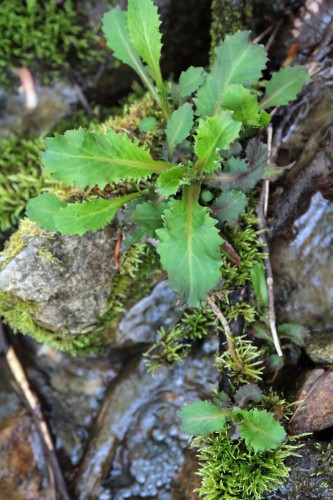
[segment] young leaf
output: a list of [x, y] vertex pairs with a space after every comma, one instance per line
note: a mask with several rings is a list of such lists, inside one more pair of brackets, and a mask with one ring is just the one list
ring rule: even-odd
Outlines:
[[60, 208], [66, 207], [66, 202], [61, 202], [56, 195], [52, 195], [47, 193], [43, 193], [34, 198], [29, 200], [26, 209], [26, 216], [31, 220], [36, 222], [40, 227], [56, 232], [57, 230], [53, 218], [53, 216], [59, 212]]
[[269, 450], [278, 448], [282, 443], [286, 436], [286, 432], [280, 423], [275, 420], [272, 414], [264, 410], [254, 409], [246, 412], [247, 415], [240, 427], [241, 436], [245, 439], [246, 443], [250, 445], [256, 452]]
[[240, 190], [232, 190], [223, 193], [217, 198], [213, 204], [213, 213], [216, 218], [221, 222], [228, 222], [232, 220], [236, 220], [241, 213], [244, 213], [246, 206], [247, 200], [246, 196], [244, 192]]
[[268, 326], [263, 323], [259, 322], [255, 322], [251, 327], [251, 333], [254, 337], [258, 339], [263, 340], [269, 344], [273, 344], [273, 340], [269, 329]]
[[109, 183], [133, 179], [137, 181], [154, 173], [160, 173], [168, 168], [173, 167], [173, 164], [153, 160], [149, 152], [132, 141], [126, 136], [109, 129], [106, 134], [99, 132], [92, 133], [81, 129], [67, 131], [63, 136], [57, 135], [53, 138], [46, 139], [45, 143], [47, 147], [46, 151], [41, 155], [46, 171], [53, 174], [55, 178], [63, 181], [69, 185], [73, 184], [83, 189], [87, 186], [93, 187], [97, 185], [102, 189]]
[[245, 408], [245, 407], [249, 401], [252, 401], [257, 403], [261, 401], [263, 395], [259, 387], [255, 384], [247, 384], [242, 386], [236, 391], [235, 396], [235, 401], [237, 405], [241, 408]]
[[261, 306], [266, 307], [268, 306], [268, 289], [265, 272], [265, 269], [262, 263], [258, 263], [252, 267], [251, 272], [251, 279], [254, 292], [257, 299]]
[[231, 157], [226, 163], [224, 171], [206, 177], [206, 183], [210, 186], [219, 187], [224, 190], [236, 189], [240, 189], [246, 192], [251, 190], [263, 176], [268, 157], [266, 145], [255, 139], [251, 139], [248, 144], [246, 151], [247, 160]]
[[[49, 227], [64, 234], [77, 234], [81, 236], [86, 232], [90, 230], [95, 231], [103, 227], [111, 221], [120, 207], [139, 195], [136, 193], [123, 197], [112, 200], [96, 199], [89, 201], [84, 201], [81, 203], [72, 203], [57, 205], [56, 196], [44, 194], [30, 201], [27, 210], [27, 215], [37, 222], [42, 227]], [[47, 204], [49, 204], [49, 211], [48, 209], [49, 218], [45, 224], [45, 220], [47, 213]]]
[[163, 172], [158, 178], [156, 184], [158, 188], [158, 192], [163, 196], [170, 196], [176, 194], [181, 184], [187, 183], [183, 181], [184, 171], [184, 166], [174, 166], [174, 167]]
[[187, 70], [182, 72], [180, 76], [179, 83], [179, 87], [174, 97], [175, 100], [189, 96], [197, 90], [199, 86], [203, 83], [206, 77], [206, 73], [202, 67], [196, 67], [190, 66]]
[[234, 119], [251, 126], [259, 126], [259, 105], [257, 99], [257, 97], [241, 84], [235, 84], [228, 86], [223, 94], [222, 101], [222, 107], [230, 110], [234, 112]]
[[199, 401], [194, 403], [186, 405], [180, 410], [179, 415], [182, 421], [181, 426], [183, 431], [192, 435], [200, 435], [205, 436], [224, 428], [226, 418], [230, 412], [217, 407], [206, 401]]
[[260, 108], [265, 109], [274, 106], [285, 105], [289, 103], [289, 101], [294, 100], [303, 87], [310, 79], [309, 75], [305, 66], [296, 66], [292, 67], [288, 66], [279, 70], [278, 72], [274, 73], [270, 81], [266, 82], [266, 92], [260, 104]]
[[161, 23], [158, 15], [157, 8], [151, 0], [129, 0], [127, 13], [128, 27], [130, 38], [139, 55], [148, 65], [151, 69], [157, 84], [161, 84], [162, 80], [159, 62], [160, 60], [162, 44], [161, 41], [161, 35], [159, 28]]
[[113, 50], [115, 57], [119, 59], [124, 63], [130, 66], [139, 75], [143, 82], [149, 89], [152, 93], [158, 102], [159, 98], [147, 74], [140, 58], [129, 38], [126, 22], [126, 14], [121, 10], [119, 6], [117, 6], [109, 12], [103, 15], [103, 31], [107, 41], [108, 46]]
[[168, 273], [171, 286], [178, 292], [181, 298], [187, 300], [190, 307], [198, 307], [201, 301], [207, 297], [207, 292], [216, 285], [220, 278], [221, 253], [220, 246], [223, 241], [215, 227], [216, 221], [210, 217], [207, 209], [201, 206], [190, 196], [186, 196], [183, 200], [175, 201], [171, 209], [166, 211], [164, 215], [165, 227], [156, 231], [160, 242], [156, 250], [160, 256], [162, 265]]
[[304, 347], [305, 341], [310, 334], [309, 329], [301, 325], [286, 323], [278, 326], [278, 332], [281, 337], [290, 339], [293, 342], [300, 347]]
[[200, 120], [194, 147], [195, 152], [198, 157], [197, 170], [202, 171], [211, 172], [218, 168], [220, 156], [219, 155], [219, 149], [227, 149], [233, 141], [238, 138], [241, 126], [241, 123], [234, 120], [230, 111], [222, 111], [217, 115], [204, 120]]
[[166, 134], [168, 145], [169, 157], [172, 158], [175, 146], [176, 146], [182, 142], [188, 137], [193, 126], [194, 118], [192, 107], [189, 103], [185, 103], [172, 113], [171, 117], [167, 123]]
[[156, 229], [161, 228], [163, 224], [162, 215], [168, 206], [168, 204], [165, 200], [159, 203], [155, 203], [151, 201], [149, 201], [137, 205], [134, 211], [131, 216], [131, 221], [140, 226], [145, 232], [149, 233], [153, 237], [157, 236], [155, 234]]
[[139, 130], [142, 132], [148, 132], [154, 129], [158, 124], [157, 120], [153, 117], [144, 117], [140, 122], [139, 126]]
[[249, 31], [238, 31], [236, 34], [226, 37], [225, 41], [216, 49], [216, 58], [211, 71], [204, 83], [199, 89], [195, 101], [197, 112], [200, 116], [212, 116], [220, 111], [223, 94], [226, 89], [229, 85], [238, 83], [247, 87], [259, 80], [262, 75], [262, 70], [266, 67], [267, 57], [265, 49], [262, 45], [254, 44], [249, 41]]

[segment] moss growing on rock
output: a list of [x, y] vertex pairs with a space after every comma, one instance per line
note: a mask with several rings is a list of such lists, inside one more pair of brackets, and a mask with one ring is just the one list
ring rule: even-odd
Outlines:
[[1, 5], [0, 28], [2, 39], [0, 50], [0, 62], [1, 74], [0, 81], [8, 83], [8, 73], [11, 69], [38, 64], [51, 70], [62, 68], [69, 68], [71, 64], [70, 60], [76, 60], [80, 61], [95, 60], [102, 57], [102, 52], [98, 45], [98, 38], [94, 31], [85, 29], [82, 13], [76, 10], [75, 2], [71, 0], [65, 0], [61, 2], [50, 0], [46, 2], [39, 0], [2, 0]]

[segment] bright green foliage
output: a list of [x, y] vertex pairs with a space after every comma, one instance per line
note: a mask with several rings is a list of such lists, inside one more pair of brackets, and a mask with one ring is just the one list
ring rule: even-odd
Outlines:
[[197, 107], [197, 111], [200, 116], [211, 116], [220, 112], [223, 95], [228, 86], [234, 84], [238, 83], [245, 86], [249, 86], [259, 80], [266, 65], [267, 59], [267, 55], [263, 46], [254, 44], [249, 41], [249, 32], [245, 31], [239, 31], [231, 36], [227, 36], [225, 40], [216, 50], [216, 58], [210, 73], [202, 86], [198, 91], [195, 103]]
[[246, 195], [243, 191], [234, 189], [223, 193], [214, 201], [213, 206], [213, 211], [214, 215], [221, 223], [236, 220], [241, 213], [244, 213], [247, 201]]
[[139, 126], [139, 130], [142, 132], [148, 132], [152, 130], [157, 127], [158, 123], [156, 119], [153, 117], [146, 117], [142, 119]]
[[260, 108], [265, 109], [274, 106], [285, 105], [296, 98], [297, 95], [305, 84], [309, 82], [310, 78], [306, 68], [302, 66], [297, 66], [293, 67], [286, 67], [281, 69], [272, 76], [271, 80], [266, 83], [266, 92], [260, 104]]
[[257, 263], [251, 270], [251, 277], [253, 289], [257, 299], [262, 307], [268, 307], [268, 290], [265, 272], [265, 269], [262, 263]]
[[159, 63], [161, 55], [161, 50], [162, 46], [161, 39], [161, 34], [159, 30], [160, 22], [156, 6], [149, 0], [129, 0], [127, 16], [130, 38], [139, 55], [148, 65], [151, 69], [156, 82], [159, 84], [161, 80], [161, 75]]
[[261, 125], [259, 110], [259, 104], [256, 96], [251, 91], [240, 84], [233, 84], [228, 87], [223, 94], [222, 103], [222, 107], [229, 110], [234, 111], [234, 119], [248, 125], [256, 127]]
[[152, 201], [148, 201], [137, 205], [131, 217], [132, 222], [139, 225], [143, 230], [147, 232], [150, 236], [155, 237], [155, 231], [163, 226], [162, 216], [164, 212], [168, 206], [167, 202], [163, 201], [159, 203], [155, 203]]
[[296, 455], [297, 446], [285, 444], [274, 450], [262, 452], [257, 452], [243, 441], [236, 442], [229, 437], [230, 429], [227, 427], [222, 430], [205, 438], [197, 438], [192, 444], [198, 448], [197, 456], [200, 464], [199, 474], [203, 480], [201, 486], [197, 491], [207, 500], [232, 500], [236, 499], [247, 500], [260, 500], [267, 490], [273, 490], [284, 483], [289, 474], [289, 469], [285, 464], [286, 458]]
[[176, 166], [172, 168], [161, 173], [156, 183], [158, 190], [159, 194], [166, 196], [171, 196], [176, 194], [180, 185], [188, 182], [183, 179], [185, 174], [183, 166]]
[[243, 437], [248, 445], [252, 446], [255, 451], [267, 451], [276, 448], [282, 444], [286, 437], [286, 434], [283, 428], [274, 418], [272, 414], [264, 410], [253, 409], [247, 412], [242, 411], [242, 415], [244, 420], [240, 427], [241, 436]]
[[202, 67], [196, 67], [191, 66], [187, 70], [182, 72], [180, 76], [179, 83], [179, 88], [178, 88], [175, 96], [175, 100], [189, 96], [196, 91], [199, 87], [204, 81], [206, 77], [206, 73]]
[[227, 149], [234, 140], [238, 138], [241, 126], [241, 123], [234, 120], [231, 113], [228, 111], [222, 111], [217, 115], [204, 120], [200, 120], [195, 143], [195, 152], [199, 158], [197, 166], [199, 171], [211, 172], [215, 170], [219, 167], [219, 149]]
[[198, 401], [184, 406], [179, 413], [179, 417], [181, 418], [183, 431], [192, 435], [200, 435], [205, 436], [219, 430], [224, 427], [226, 418], [230, 412], [224, 410], [213, 405], [207, 401]]
[[81, 189], [97, 185], [102, 189], [109, 183], [125, 180], [134, 180], [138, 181], [155, 173], [159, 173], [173, 165], [165, 162], [155, 161], [146, 149], [133, 142], [125, 135], [109, 129], [106, 134], [99, 132], [90, 132], [80, 129], [67, 131], [63, 136], [57, 135], [53, 138], [49, 138], [45, 141], [47, 149], [42, 156], [46, 171], [53, 174], [55, 178], [63, 181], [68, 185], [75, 184]]
[[[257, 100], [258, 81], [266, 65], [267, 55], [264, 47], [250, 42], [249, 32], [240, 31], [229, 37], [216, 49], [216, 59], [208, 77], [202, 68], [191, 67], [181, 75], [179, 85], [169, 93], [170, 86], [164, 84], [161, 74], [160, 63], [162, 45], [158, 12], [152, 0], [129, 0], [127, 13], [118, 6], [103, 17], [103, 28], [107, 41], [115, 56], [130, 66], [139, 74], [159, 109], [157, 116], [151, 108], [144, 123], [141, 115], [133, 117], [135, 126], [111, 124], [117, 131], [104, 127], [103, 131], [70, 130], [65, 133], [46, 140], [46, 151], [42, 156], [46, 172], [75, 189], [91, 189], [91, 194], [81, 196], [79, 204], [71, 202], [63, 206], [56, 198], [39, 197], [28, 205], [28, 215], [45, 227], [68, 234], [78, 234], [103, 227], [112, 219], [117, 209], [131, 199], [142, 195], [142, 203], [128, 208], [132, 215], [127, 215], [126, 221], [135, 221], [139, 226], [127, 240], [127, 246], [144, 239], [146, 233], [159, 239], [158, 251], [162, 265], [168, 273], [171, 285], [190, 306], [198, 307], [210, 291], [223, 277], [225, 285], [249, 282], [249, 269], [260, 260], [257, 241], [252, 252], [247, 236], [247, 228], [242, 228], [246, 258], [231, 269], [227, 251], [220, 249], [223, 242], [216, 224], [226, 233], [232, 230], [224, 223], [241, 217], [246, 205], [245, 192], [249, 191], [263, 178], [267, 160], [267, 148], [254, 139], [249, 142], [244, 154], [237, 140], [247, 127], [263, 125], [269, 122], [269, 113], [259, 111]], [[145, 144], [151, 127], [158, 128], [158, 143], [149, 150], [127, 136], [127, 131], [148, 131]], [[165, 148], [162, 142], [162, 127], [165, 123], [169, 162], [165, 161]], [[154, 199], [154, 193], [160, 197], [175, 197], [169, 201], [155, 204], [148, 201]], [[244, 312], [247, 322], [254, 322], [253, 306]], [[213, 185], [211, 192], [200, 196], [201, 186]], [[267, 86], [266, 100], [275, 84], [274, 76]], [[211, 217], [211, 208], [217, 211], [218, 221]], [[295, 87], [293, 82], [286, 92], [286, 99]], [[200, 118], [194, 120], [193, 101], [196, 106], [196, 113]], [[191, 103], [191, 96], [197, 89], [197, 95]], [[111, 184], [113, 200], [108, 199]], [[156, 121], [149, 120], [149, 116], [158, 119], [158, 127]], [[238, 312], [231, 308], [229, 314]]]
[[166, 130], [166, 134], [168, 145], [169, 154], [169, 158], [172, 159], [174, 148], [188, 137], [193, 126], [194, 120], [194, 115], [192, 107], [189, 103], [185, 103], [176, 110], [173, 113], [170, 119], [168, 120]]
[[220, 278], [220, 247], [222, 240], [215, 227], [216, 221], [210, 217], [208, 211], [189, 196], [181, 201], [175, 201], [171, 209], [166, 211], [164, 215], [165, 227], [156, 231], [160, 242], [157, 250], [161, 258], [162, 265], [168, 272], [171, 285], [177, 290], [181, 298], [186, 300], [189, 305], [197, 308], [202, 300], [206, 298], [208, 290], [215, 286]]

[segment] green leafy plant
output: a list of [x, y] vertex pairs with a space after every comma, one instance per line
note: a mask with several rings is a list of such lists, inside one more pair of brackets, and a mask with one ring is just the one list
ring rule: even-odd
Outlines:
[[[262, 97], [258, 83], [266, 66], [267, 56], [264, 47], [250, 42], [249, 32], [240, 31], [229, 37], [216, 49], [215, 61], [208, 75], [203, 68], [190, 68], [181, 74], [179, 84], [172, 88], [163, 81], [160, 67], [161, 47], [160, 22], [156, 7], [151, 0], [129, 0], [127, 13], [117, 7], [103, 17], [103, 27], [107, 42], [116, 57], [136, 71], [162, 111], [164, 117], [159, 127], [165, 127], [166, 144], [157, 157], [124, 134], [108, 130], [104, 133], [82, 130], [70, 130], [45, 141], [46, 149], [42, 157], [46, 172], [69, 185], [74, 185], [81, 189], [97, 186], [101, 192], [109, 185], [124, 183], [131, 186], [130, 192], [120, 197], [97, 197], [81, 203], [60, 202], [55, 195], [44, 194], [28, 202], [27, 215], [43, 227], [64, 234], [79, 234], [105, 226], [122, 206], [135, 204], [132, 220], [151, 236], [159, 240], [157, 248], [163, 268], [167, 271], [171, 285], [190, 306], [198, 307], [210, 290], [217, 286], [221, 278], [222, 250], [221, 225], [237, 219], [246, 207], [246, 193], [263, 177], [267, 160], [267, 147], [255, 139], [250, 140], [244, 153], [236, 141], [251, 130], [269, 123], [270, 117], [266, 111], [270, 106], [286, 104], [295, 97], [309, 78], [304, 67], [286, 68], [275, 74], [269, 82], [259, 82], [267, 88]], [[199, 197], [204, 186], [212, 186], [213, 197]], [[229, 149], [239, 154], [225, 154]]]
[[225, 393], [219, 394], [215, 398], [214, 404], [207, 401], [200, 401], [184, 406], [180, 412], [180, 417], [182, 421], [182, 427], [184, 431], [192, 435], [198, 435], [205, 436], [219, 431], [224, 428], [227, 422], [231, 425], [233, 435], [245, 440], [246, 444], [252, 447], [256, 452], [274, 449], [280, 446], [286, 437], [286, 434], [282, 425], [274, 418], [273, 414], [256, 408], [248, 410], [244, 408], [250, 400], [259, 403], [262, 399], [262, 395], [260, 389], [255, 384], [248, 384], [239, 388], [235, 395], [235, 402], [238, 406], [232, 403], [232, 402]]

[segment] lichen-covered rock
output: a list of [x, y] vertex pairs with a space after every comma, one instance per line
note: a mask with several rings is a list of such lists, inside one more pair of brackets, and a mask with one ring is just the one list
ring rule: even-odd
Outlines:
[[323, 331], [324, 332], [313, 333], [313, 334], [306, 344], [305, 348], [306, 352], [313, 362], [317, 364], [333, 364], [333, 330]]

